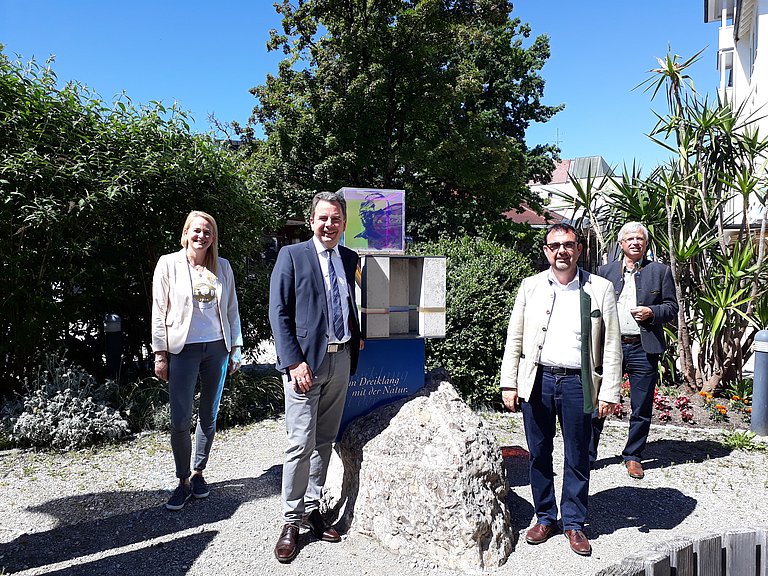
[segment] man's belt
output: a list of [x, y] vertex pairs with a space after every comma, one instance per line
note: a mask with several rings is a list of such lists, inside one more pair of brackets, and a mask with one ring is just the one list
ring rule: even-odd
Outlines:
[[621, 342], [624, 344], [631, 344], [638, 343], [642, 340], [641, 339], [640, 335], [622, 335], [621, 338]]
[[570, 368], [555, 366], [544, 365], [540, 365], [543, 372], [555, 375], [581, 375], [581, 368]]
[[349, 348], [349, 342], [345, 342], [343, 343], [329, 343], [327, 346], [327, 353], [334, 353], [342, 351]]

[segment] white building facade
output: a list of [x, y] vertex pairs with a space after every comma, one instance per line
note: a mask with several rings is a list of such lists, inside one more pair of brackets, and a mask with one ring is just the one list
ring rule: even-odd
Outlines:
[[[720, 76], [718, 91], [720, 98], [729, 102], [735, 110], [743, 107], [742, 120], [753, 120], [752, 126], [758, 128], [761, 138], [768, 136], [768, 0], [704, 0], [704, 23], [719, 22], [717, 66]], [[765, 206], [755, 197], [750, 200], [748, 211], [749, 224], [756, 225], [761, 219]], [[741, 202], [737, 197], [728, 203], [728, 210], [736, 219], [741, 211]]]
[[745, 103], [745, 114], [752, 115], [756, 118], [764, 116], [758, 123], [761, 135], [768, 135], [768, 0], [704, 0], [704, 14], [705, 22], [719, 22], [717, 67], [720, 74], [719, 94], [736, 108]]

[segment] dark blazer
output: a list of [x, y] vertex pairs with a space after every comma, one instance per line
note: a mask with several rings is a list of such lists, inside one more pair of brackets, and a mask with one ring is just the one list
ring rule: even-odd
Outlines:
[[[660, 354], [667, 348], [663, 330], [663, 325], [676, 319], [678, 304], [671, 269], [667, 266], [658, 262], [648, 260], [644, 258], [641, 264], [640, 270], [635, 277], [637, 306], [648, 306], [653, 312], [653, 319], [639, 323], [642, 347], [647, 354]], [[617, 302], [624, 286], [623, 259], [599, 267], [597, 274], [613, 282]]]
[[[325, 286], [314, 241], [311, 239], [302, 243], [286, 246], [280, 250], [270, 279], [269, 316], [277, 354], [276, 368], [285, 372], [290, 365], [306, 361], [313, 373], [319, 368], [327, 352], [328, 336], [328, 313]], [[352, 337], [350, 341], [351, 353], [351, 374], [355, 374], [359, 353], [360, 331], [355, 300], [355, 274], [358, 264], [358, 257], [355, 251], [339, 246], [349, 292], [349, 321]]]

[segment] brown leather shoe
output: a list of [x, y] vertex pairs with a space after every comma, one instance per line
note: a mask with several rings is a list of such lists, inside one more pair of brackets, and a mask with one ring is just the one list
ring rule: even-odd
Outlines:
[[274, 550], [274, 554], [277, 560], [282, 563], [290, 563], [296, 556], [298, 552], [297, 544], [299, 528], [296, 524], [286, 523], [283, 527]]
[[527, 543], [534, 545], [542, 543], [549, 539], [552, 536], [560, 532], [558, 524], [550, 525], [538, 523], [532, 527], [526, 533], [525, 539]]
[[632, 460], [628, 460], [624, 462], [624, 463], [628, 473], [630, 477], [636, 479], [640, 479], [644, 478], [644, 471], [642, 466], [640, 462]]
[[592, 549], [589, 541], [583, 531], [579, 530], [565, 530], [565, 534], [569, 541], [570, 546], [573, 551], [580, 555], [585, 556], [591, 555]]
[[315, 537], [323, 541], [330, 542], [339, 542], [341, 538], [338, 532], [332, 527], [328, 527], [318, 509], [316, 509], [304, 517], [303, 524], [306, 527], [313, 533]]

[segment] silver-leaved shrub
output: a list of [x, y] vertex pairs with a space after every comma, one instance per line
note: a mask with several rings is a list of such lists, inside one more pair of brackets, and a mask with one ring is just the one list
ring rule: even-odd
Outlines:
[[67, 449], [73, 449], [114, 440], [129, 433], [128, 423], [118, 411], [107, 405], [110, 391], [107, 385], [99, 385], [93, 377], [80, 367], [68, 364], [64, 356], [54, 353], [47, 356], [45, 366], [40, 368], [34, 382], [28, 386], [23, 399], [23, 408], [20, 414], [13, 419], [12, 438], [18, 445]]

